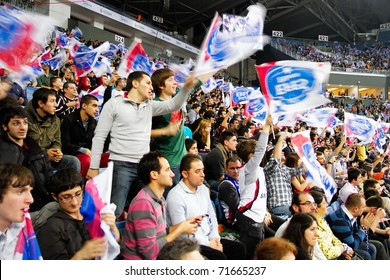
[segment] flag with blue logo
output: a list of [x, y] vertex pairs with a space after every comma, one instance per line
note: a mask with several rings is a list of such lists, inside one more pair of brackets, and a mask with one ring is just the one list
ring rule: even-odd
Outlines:
[[187, 63], [181, 64], [175, 64], [173, 63], [169, 64], [168, 68], [172, 70], [174, 73], [176, 82], [177, 82], [179, 86], [183, 86], [186, 80], [189, 75], [194, 63], [192, 59], [190, 57], [189, 60], [188, 59]]
[[67, 60], [67, 55], [65, 49], [61, 49], [58, 54], [53, 57], [49, 59], [45, 59], [41, 60], [41, 63], [48, 65], [52, 70], [56, 70], [62, 68], [60, 67], [64, 66]]
[[313, 127], [319, 127], [323, 128], [330, 127], [338, 110], [337, 108], [319, 108], [317, 109], [311, 110], [307, 113], [299, 117], [299, 120], [305, 122], [308, 126]]
[[246, 115], [251, 117], [254, 121], [263, 125], [264, 125], [268, 114], [268, 107], [265, 98], [260, 91], [259, 88], [248, 88], [250, 91], [248, 98], [248, 101], [245, 106], [245, 113]]
[[109, 226], [103, 221], [101, 219], [100, 215], [106, 213], [114, 213], [116, 207], [114, 204], [110, 204], [111, 190], [113, 167], [113, 163], [109, 162], [107, 168], [97, 176], [87, 181], [84, 192], [84, 198], [80, 210], [86, 223], [91, 236], [93, 238], [105, 237], [108, 244], [106, 254], [100, 259], [105, 260], [113, 260], [120, 253], [120, 249], [119, 245], [116, 241], [114, 236], [110, 230]]
[[304, 131], [292, 134], [290, 139], [295, 151], [297, 152], [305, 166], [307, 171], [306, 174], [306, 180], [316, 186], [322, 188], [325, 192], [326, 199], [329, 204], [337, 190], [337, 185], [332, 176], [329, 175], [325, 169], [317, 160], [316, 155], [314, 151], [310, 137], [310, 130]]
[[152, 73], [152, 64], [149, 59], [141, 43], [139, 40], [135, 40], [129, 48], [129, 50], [119, 66], [117, 71], [120, 76], [124, 77], [128, 77], [129, 74], [135, 71], [143, 71], [151, 75]]
[[212, 77], [210, 77], [205, 83], [201, 85], [201, 88], [204, 93], [209, 93], [216, 88], [217, 84], [214, 78]]
[[331, 67], [330, 63], [322, 63], [303, 61], [285, 61], [273, 62], [255, 66], [263, 93], [267, 101], [271, 115], [282, 115], [293, 112], [300, 112], [332, 102], [323, 95], [323, 86], [328, 80]]
[[106, 42], [94, 49], [89, 49], [88, 51], [84, 52], [78, 52], [72, 53], [74, 65], [75, 65], [78, 77], [82, 77], [87, 75], [92, 69], [94, 67], [100, 56], [101, 52], [106, 51], [109, 49], [109, 42]]
[[43, 260], [42, 255], [38, 243], [31, 219], [28, 209], [24, 209], [24, 214], [25, 218], [23, 223], [24, 223], [19, 233], [14, 253], [14, 260]]
[[377, 122], [373, 119], [358, 115], [345, 112], [344, 125], [344, 129], [347, 138], [355, 138], [359, 140], [359, 145], [367, 144], [372, 143], [378, 126]]
[[55, 30], [55, 41], [57, 46], [66, 47], [69, 43], [69, 38], [67, 36], [65, 32], [62, 32], [58, 30]]
[[247, 58], [263, 47], [267, 43], [268, 39], [263, 33], [264, 21], [266, 13], [266, 9], [260, 4], [248, 6], [248, 12], [247, 16], [225, 15], [222, 18], [217, 12], [215, 15], [208, 32], [202, 44], [196, 63], [194, 72], [196, 77], [206, 74], [213, 73], [223, 68], [226, 68]]

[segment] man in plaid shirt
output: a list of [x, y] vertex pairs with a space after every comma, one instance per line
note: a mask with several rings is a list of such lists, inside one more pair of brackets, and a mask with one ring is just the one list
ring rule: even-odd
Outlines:
[[291, 182], [291, 178], [305, 172], [304, 166], [302, 165], [297, 168], [292, 168], [285, 166], [282, 162], [282, 155], [284, 157], [282, 149], [286, 142], [285, 141], [288, 135], [289, 134], [283, 132], [279, 134], [272, 156], [264, 168], [268, 194], [268, 208], [270, 212], [286, 220], [291, 214], [289, 208], [291, 204], [293, 193]]

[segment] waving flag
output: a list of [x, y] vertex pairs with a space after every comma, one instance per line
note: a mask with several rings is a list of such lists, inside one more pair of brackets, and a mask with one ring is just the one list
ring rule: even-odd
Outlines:
[[317, 160], [313, 149], [312, 144], [310, 137], [310, 130], [305, 131], [292, 134], [291, 138], [291, 142], [295, 150], [298, 154], [302, 160], [307, 170], [306, 176], [306, 180], [313, 183], [316, 186], [324, 189], [326, 198], [329, 204], [337, 190], [337, 185], [332, 177], [326, 172], [325, 168], [321, 166]]
[[109, 42], [105, 42], [100, 46], [92, 50], [90, 48], [89, 51], [78, 53], [72, 53], [73, 59], [74, 64], [76, 68], [77, 76], [80, 77], [86, 76], [92, 69], [93, 65], [94, 67], [97, 61], [101, 53], [101, 52], [105, 51], [109, 49]]
[[172, 70], [173, 71], [175, 75], [175, 79], [179, 85], [179, 86], [183, 86], [185, 82], [185, 81], [189, 75], [191, 70], [193, 66], [193, 61], [190, 57], [188, 61], [188, 62], [184, 64], [170, 64], [168, 68]]
[[0, 10], [0, 67], [8, 69], [12, 71], [17, 72], [25, 65], [29, 63], [36, 53], [40, 53], [46, 44], [46, 34], [52, 30], [54, 26], [52, 21], [49, 17], [23, 12], [19, 10], [5, 8], [1, 5]]
[[69, 39], [66, 34], [65, 32], [62, 32], [58, 30], [55, 30], [55, 38], [56, 44], [57, 46], [66, 47], [69, 43]]
[[266, 63], [255, 67], [256, 68], [261, 87], [270, 109], [270, 113], [280, 115], [292, 112], [304, 111], [330, 102], [332, 102], [323, 95], [323, 84], [327, 82], [331, 67], [330, 63], [318, 63], [303, 61], [280, 61], [276, 62]]
[[333, 108], [321, 108], [319, 109], [315, 109], [302, 116], [299, 117], [299, 120], [306, 122], [307, 125], [313, 127], [322, 127], [320, 128], [330, 127], [333, 121], [334, 117], [338, 110], [339, 109]]
[[95, 74], [96, 77], [100, 77], [105, 74], [112, 74], [111, 62], [110, 61], [107, 57], [101, 57], [99, 61], [98, 59], [95, 64], [92, 66], [92, 70]]
[[253, 120], [264, 125], [268, 114], [268, 109], [265, 98], [264, 97], [258, 88], [256, 88], [251, 92], [248, 98], [249, 100], [247, 104], [245, 106], [245, 111], [247, 115], [252, 117]]
[[151, 62], [152, 64], [152, 72], [154, 72], [160, 69], [162, 69], [166, 67], [167, 65], [164, 61], [160, 60], [156, 62]]
[[378, 126], [376, 121], [370, 118], [349, 113], [345, 113], [345, 118], [344, 122], [346, 137], [349, 138], [356, 138], [360, 141], [360, 145], [372, 143], [376, 132], [377, 126]]
[[295, 113], [288, 113], [283, 115], [275, 116], [275, 120], [274, 123], [278, 123], [278, 126], [290, 126], [294, 127], [299, 117], [298, 114], [298, 113], [293, 112]]
[[65, 49], [61, 49], [59, 53], [55, 56], [49, 59], [43, 60], [41, 62], [49, 66], [52, 70], [56, 70], [61, 68], [66, 63], [67, 59], [67, 55]]
[[249, 88], [240, 86], [242, 87], [234, 87], [231, 94], [233, 104], [244, 104], [248, 103], [249, 99], [249, 94], [250, 96], [251, 91]]
[[201, 88], [204, 93], [208, 93], [215, 89], [217, 85], [217, 84], [214, 78], [212, 77], [210, 77], [205, 83], [201, 85]]
[[36, 237], [35, 232], [33, 228], [31, 218], [28, 209], [24, 209], [25, 221], [24, 219], [23, 225], [20, 231], [15, 249], [14, 255], [14, 259], [19, 260], [43, 260], [42, 256]]
[[75, 27], [75, 28], [71, 30], [70, 37], [77, 38], [78, 38], [82, 37], [82, 33], [83, 34], [81, 30], [80, 31], [79, 27]]
[[222, 68], [226, 68], [234, 64], [247, 58], [265, 45], [267, 37], [263, 35], [264, 20], [266, 13], [266, 9], [260, 4], [248, 6], [248, 13], [246, 17], [230, 15], [223, 15], [223, 18], [216, 13], [211, 25], [208, 33], [204, 40], [199, 54], [196, 63], [194, 72], [196, 77], [206, 74], [215, 72]]
[[373, 140], [373, 145], [382, 155], [385, 151], [384, 150], [384, 145], [386, 144], [387, 138], [385, 133], [387, 133], [389, 129], [389, 124], [385, 123], [382, 123], [380, 117], [377, 122], [377, 127]]
[[114, 45], [116, 44], [110, 43], [110, 46], [108, 50], [106, 51], [104, 51], [100, 54], [103, 56], [111, 60], [115, 58], [118, 50], [118, 46]]
[[135, 40], [129, 48], [129, 50], [126, 56], [122, 61], [117, 71], [119, 75], [123, 77], [127, 77], [131, 72], [138, 71], [143, 71], [149, 74], [153, 73], [152, 72], [152, 65], [149, 61], [149, 59], [140, 41]]
[[119, 244], [116, 241], [107, 224], [101, 220], [100, 215], [106, 213], [114, 213], [115, 209], [115, 205], [110, 203], [111, 190], [113, 167], [113, 163], [109, 162], [106, 170], [86, 183], [83, 201], [80, 210], [87, 224], [91, 237], [96, 238], [104, 236], [107, 240], [108, 246], [106, 254], [101, 258], [104, 260], [113, 260], [120, 252]]

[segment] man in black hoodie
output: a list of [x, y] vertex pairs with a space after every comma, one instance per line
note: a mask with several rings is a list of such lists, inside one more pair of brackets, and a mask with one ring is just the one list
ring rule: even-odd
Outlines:
[[40, 209], [49, 202], [53, 200], [45, 187], [45, 180], [52, 175], [52, 169], [49, 158], [42, 151], [38, 144], [30, 137], [27, 136], [28, 126], [27, 116], [23, 108], [17, 105], [4, 106], [0, 113], [0, 122], [1, 126], [0, 141], [0, 162], [10, 162], [20, 164], [30, 169], [34, 175], [35, 179], [35, 186], [32, 192], [34, 200], [34, 203], [30, 205], [30, 211], [35, 211]]

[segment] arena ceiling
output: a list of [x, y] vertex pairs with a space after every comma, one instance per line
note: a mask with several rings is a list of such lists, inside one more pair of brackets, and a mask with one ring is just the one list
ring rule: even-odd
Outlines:
[[327, 35], [330, 41], [348, 42], [352, 43], [368, 39], [366, 34], [379, 27], [383, 23], [390, 23], [390, 0], [384, 0], [261, 0], [257, 1], [249, 0], [111, 0], [106, 1], [98, 1], [135, 15], [139, 15], [152, 21], [152, 14], [163, 18], [163, 23], [153, 22], [154, 25], [167, 31], [176, 31], [180, 34], [186, 34], [187, 30], [193, 28], [193, 44], [199, 46], [216, 11], [221, 14], [226, 13], [240, 15], [246, 15], [246, 6], [259, 2], [267, 8], [267, 13], [264, 33], [271, 35], [272, 30], [284, 31], [284, 37], [312, 39], [317, 39], [319, 35]]

